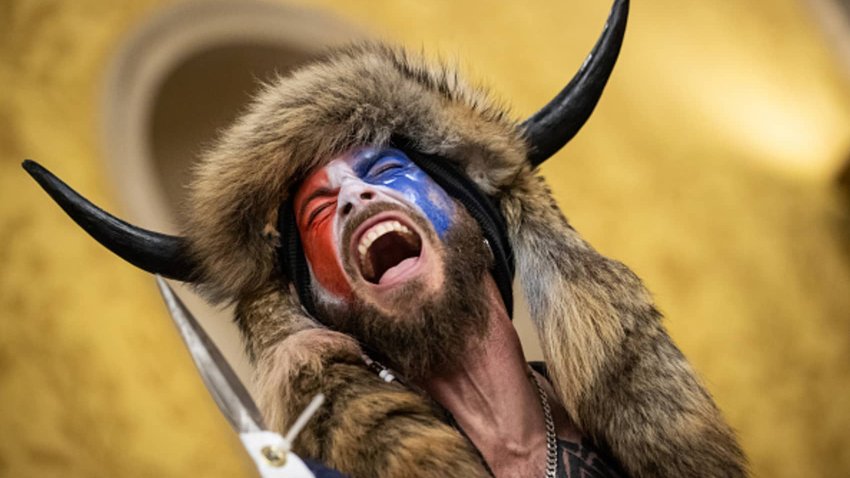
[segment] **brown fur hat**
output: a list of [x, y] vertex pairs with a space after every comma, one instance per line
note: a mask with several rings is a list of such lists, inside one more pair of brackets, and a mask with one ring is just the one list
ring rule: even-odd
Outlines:
[[460, 166], [485, 193], [498, 197], [504, 190], [512, 188], [522, 170], [527, 174], [525, 141], [518, 126], [484, 91], [463, 84], [456, 72], [442, 65], [431, 65], [400, 50], [377, 44], [362, 44], [329, 54], [325, 59], [264, 85], [246, 112], [203, 157], [191, 188], [185, 235], [202, 270], [202, 281], [216, 299], [237, 298], [251, 293], [271, 280], [280, 280], [274, 255], [279, 242], [276, 217], [280, 204], [287, 198], [295, 184], [313, 169], [328, 162], [334, 156], [355, 145], [386, 145], [392, 136], [402, 136], [413, 141], [413, 147], [422, 152], [437, 155]]

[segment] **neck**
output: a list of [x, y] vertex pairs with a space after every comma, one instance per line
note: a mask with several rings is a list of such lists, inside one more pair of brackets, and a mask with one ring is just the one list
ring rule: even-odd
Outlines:
[[[490, 278], [488, 286], [491, 306], [488, 334], [481, 344], [469, 348], [461, 356], [454, 366], [433, 375], [420, 384], [431, 396], [451, 413], [458, 424], [481, 453], [496, 477], [525, 476], [542, 476], [546, 453], [544, 418], [538, 392], [528, 376], [528, 370], [519, 339], [503, 307], [494, 283]], [[541, 470], [532, 474], [528, 470]]]

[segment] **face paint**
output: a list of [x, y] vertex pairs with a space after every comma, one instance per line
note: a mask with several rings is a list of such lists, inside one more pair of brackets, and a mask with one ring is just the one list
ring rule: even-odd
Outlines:
[[341, 298], [350, 298], [351, 288], [345, 277], [337, 248], [334, 217], [336, 216], [338, 189], [333, 189], [329, 180], [327, 168], [322, 168], [306, 179], [295, 196], [296, 219], [306, 258], [316, 279], [330, 293]]
[[408, 203], [423, 212], [440, 238], [444, 238], [453, 218], [453, 204], [446, 192], [441, 188], [423, 171], [401, 151], [391, 148], [380, 150], [364, 147], [348, 161], [359, 178], [369, 184], [385, 187], [401, 194]]
[[341, 259], [340, 242], [347, 215], [341, 211], [353, 208], [363, 207], [366, 202], [382, 202], [399, 204], [419, 212], [431, 225], [439, 238], [443, 239], [452, 225], [454, 217], [454, 204], [445, 191], [441, 188], [401, 151], [394, 149], [359, 148], [338, 158], [308, 177], [296, 193], [294, 203], [297, 222], [305, 253], [316, 281], [329, 293], [341, 299], [349, 299], [352, 293], [349, 277], [345, 274]]

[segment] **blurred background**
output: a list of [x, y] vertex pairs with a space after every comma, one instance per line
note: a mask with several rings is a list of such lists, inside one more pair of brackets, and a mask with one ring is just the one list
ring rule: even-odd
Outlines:
[[[584, 0], [505, 2], [301, 0], [270, 2], [139, 0], [134, 2], [5, 0], [0, 9], [0, 477], [252, 476], [252, 469], [237, 440], [207, 394], [162, 305], [151, 278], [107, 252], [75, 226], [19, 167], [23, 158], [35, 158], [102, 207], [144, 227], [169, 232], [178, 221], [186, 173], [203, 144], [232, 119], [260, 80], [308, 61], [324, 48], [356, 39], [380, 38], [457, 63], [472, 81], [489, 86], [522, 119], [547, 102], [573, 74], [601, 32], [610, 4]], [[571, 222], [598, 250], [631, 266], [653, 291], [671, 334], [696, 367], [740, 437], [757, 477], [850, 476], [850, 65], [848, 0], [644, 0], [635, 2], [619, 63], [596, 113], [577, 138], [542, 168]], [[214, 310], [183, 294], [248, 382], [250, 375], [227, 310]], [[530, 358], [541, 356], [525, 317], [516, 319]]]

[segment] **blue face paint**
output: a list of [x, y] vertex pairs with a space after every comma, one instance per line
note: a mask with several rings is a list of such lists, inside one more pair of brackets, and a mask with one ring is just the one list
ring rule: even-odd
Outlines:
[[372, 148], [363, 148], [353, 156], [351, 166], [357, 176], [363, 181], [372, 185], [385, 187], [401, 193], [408, 202], [418, 207], [431, 223], [441, 240], [454, 222], [454, 204], [446, 192], [401, 151], [393, 148], [378, 149]]

